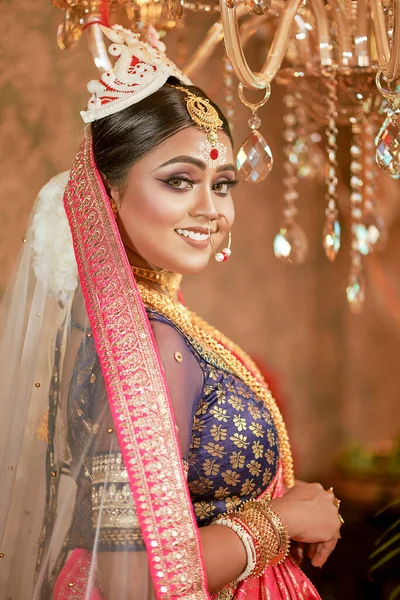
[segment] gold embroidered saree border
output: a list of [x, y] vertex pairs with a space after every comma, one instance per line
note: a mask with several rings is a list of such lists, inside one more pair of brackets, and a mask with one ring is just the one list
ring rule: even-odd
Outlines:
[[[138, 517], [145, 542], [157, 597], [166, 600], [180, 598], [195, 600], [208, 599], [199, 538], [184, 474], [167, 390], [161, 366], [146, 314], [133, 278], [100, 177], [94, 165], [90, 133], [86, 130], [85, 138], [76, 158], [65, 193], [64, 201], [71, 228], [81, 283], [107, 389], [110, 406], [127, 470]], [[158, 514], [166, 515], [159, 519]]]

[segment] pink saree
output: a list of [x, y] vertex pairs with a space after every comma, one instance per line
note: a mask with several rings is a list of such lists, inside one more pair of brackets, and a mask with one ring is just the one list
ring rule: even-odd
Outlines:
[[[182, 462], [170, 400], [154, 337], [129, 264], [101, 178], [94, 162], [88, 129], [66, 186], [64, 203], [71, 230], [80, 279], [97, 353], [99, 357], [114, 425], [147, 554], [148, 565], [155, 594], [158, 599], [178, 599], [197, 600], [209, 598], [198, 532]], [[317, 600], [319, 596], [311, 583], [291, 560], [287, 559], [283, 564], [268, 569], [261, 578], [242, 582], [231, 597], [223, 591], [211, 597], [263, 600]], [[93, 558], [88, 550], [76, 548], [69, 555], [56, 581], [53, 594], [54, 600], [79, 599], [99, 600], [104, 597], [94, 574], [88, 586], [88, 573], [93, 573]], [[284, 493], [284, 473], [281, 465], [273, 484], [266, 490], [276, 498]]]

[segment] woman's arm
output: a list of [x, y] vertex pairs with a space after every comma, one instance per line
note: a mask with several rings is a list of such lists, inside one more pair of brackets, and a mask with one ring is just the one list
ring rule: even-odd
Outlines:
[[[334, 496], [332, 491], [326, 491], [320, 484], [299, 482], [296, 486], [288, 491], [283, 497], [274, 500], [270, 503], [279, 513], [287, 527], [291, 539], [316, 545], [312, 560], [313, 566], [322, 566], [334, 548], [340, 533], [341, 524], [338, 517], [338, 511], [333, 502]], [[209, 591], [213, 592], [221, 588], [225, 584], [238, 578], [246, 568], [247, 562], [246, 551], [238, 535], [231, 529], [222, 525], [213, 525], [199, 529], [207, 577]]]
[[[283, 497], [272, 501], [273, 507], [278, 511], [288, 528], [290, 538], [309, 543], [321, 543], [321, 552], [313, 557], [313, 566], [322, 566], [332, 550], [339, 536], [340, 526], [337, 509], [333, 503], [333, 492], [324, 490], [320, 484], [302, 484], [288, 491]], [[200, 528], [199, 532], [209, 591], [213, 593], [228, 583], [237, 579], [247, 567], [247, 556], [245, 548], [238, 535], [231, 529], [223, 525], [210, 525]], [[115, 552], [104, 555], [100, 552], [98, 562], [101, 584], [106, 600], [143, 600], [151, 597], [144, 594], [144, 589], [138, 585], [137, 573], [133, 567], [137, 558], [130, 553]], [[113, 566], [110, 571], [110, 560]]]
[[[155, 598], [147, 565], [147, 556], [145, 552], [100, 552], [96, 555], [100, 586], [106, 600], [149, 600]], [[212, 525], [200, 528], [200, 537], [208, 584], [209, 593], [216, 591], [229, 582], [238, 578], [245, 569], [247, 562], [246, 551], [240, 539], [234, 531], [224, 525]]]
[[247, 565], [247, 556], [245, 548], [238, 535], [231, 529], [223, 525], [212, 525], [203, 527], [199, 530], [209, 592], [211, 593], [216, 591], [228, 583], [237, 579], [244, 571]]

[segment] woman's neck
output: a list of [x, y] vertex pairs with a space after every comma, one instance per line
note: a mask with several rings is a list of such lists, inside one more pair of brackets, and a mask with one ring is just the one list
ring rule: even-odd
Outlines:
[[125, 250], [136, 281], [144, 284], [148, 287], [155, 290], [169, 298], [177, 302], [178, 292], [182, 277], [180, 274], [175, 273], [152, 266], [135, 251], [125, 245]]

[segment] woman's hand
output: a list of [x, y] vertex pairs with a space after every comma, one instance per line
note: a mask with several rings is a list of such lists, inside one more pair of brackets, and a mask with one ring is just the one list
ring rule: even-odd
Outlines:
[[313, 566], [322, 566], [334, 548], [340, 535], [341, 524], [338, 515], [338, 510], [334, 503], [334, 495], [332, 490], [326, 491], [319, 483], [306, 483], [297, 481], [295, 486], [287, 491], [283, 497], [272, 500], [271, 504], [278, 511], [288, 528], [290, 537], [296, 541], [310, 543], [309, 553]]

